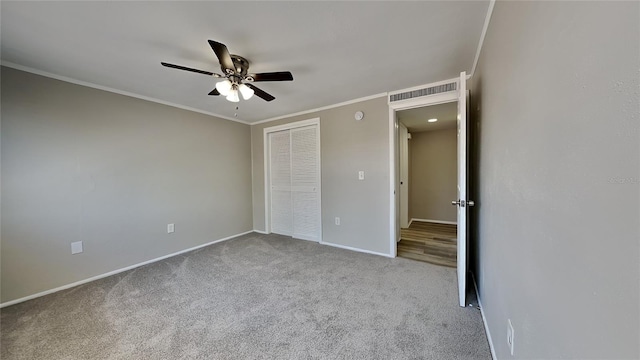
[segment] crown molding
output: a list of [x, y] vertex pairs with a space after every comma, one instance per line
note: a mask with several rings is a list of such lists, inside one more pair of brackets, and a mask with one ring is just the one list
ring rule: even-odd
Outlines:
[[484, 41], [490, 21], [495, 4], [496, 0], [490, 0], [486, 15], [484, 24], [479, 41], [475, 57], [471, 72], [467, 77], [467, 80], [472, 78], [475, 72], [479, 59]]
[[335, 104], [313, 109], [285, 115], [275, 117], [255, 122], [250, 123], [250, 125], [256, 125], [269, 122], [287, 118], [316, 112], [330, 109], [343, 106], [361, 102], [387, 96], [388, 93], [381, 93], [373, 95], [359, 98]]
[[246, 121], [194, 108], [158, 99], [108, 87], [64, 76], [54, 74], [25, 66], [2, 60], [0, 64], [6, 67], [58, 80], [74, 84], [88, 87], [139, 99], [181, 109], [227, 120], [244, 124], [249, 125], [251, 124]]

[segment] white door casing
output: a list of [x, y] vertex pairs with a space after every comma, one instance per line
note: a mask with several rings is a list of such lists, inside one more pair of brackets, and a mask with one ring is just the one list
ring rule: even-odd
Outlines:
[[399, 124], [399, 153], [400, 175], [400, 185], [399, 183], [400, 191], [400, 226], [403, 228], [408, 228], [409, 224], [409, 218], [408, 214], [409, 206], [409, 169], [408, 146], [408, 129], [403, 124]]

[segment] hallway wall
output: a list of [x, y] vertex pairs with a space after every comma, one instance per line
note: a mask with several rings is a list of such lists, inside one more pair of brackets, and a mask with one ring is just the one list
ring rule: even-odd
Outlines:
[[410, 170], [409, 193], [409, 213], [411, 218], [451, 222], [457, 222], [457, 208], [451, 205], [451, 201], [457, 199], [457, 128], [450, 128], [441, 130], [417, 132], [412, 132], [412, 138], [409, 142], [409, 166]]

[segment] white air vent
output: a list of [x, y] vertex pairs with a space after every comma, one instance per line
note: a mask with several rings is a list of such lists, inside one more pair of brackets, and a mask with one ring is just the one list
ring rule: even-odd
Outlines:
[[444, 84], [426, 88], [395, 94], [390, 95], [389, 101], [392, 102], [400, 101], [414, 98], [432, 95], [448, 92], [455, 91], [457, 88], [457, 84], [455, 81], [450, 83]]

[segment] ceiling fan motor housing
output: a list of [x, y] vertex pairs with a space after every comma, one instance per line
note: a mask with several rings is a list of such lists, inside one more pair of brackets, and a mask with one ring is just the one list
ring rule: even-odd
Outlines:
[[[238, 55], [234, 55], [230, 55], [234, 65], [235, 73], [229, 75], [234, 77], [239, 78], [238, 80], [244, 79], [247, 74], [249, 66], [249, 61], [243, 57]], [[225, 71], [224, 67], [221, 66], [222, 70]], [[252, 80], [246, 79], [250, 81]]]

